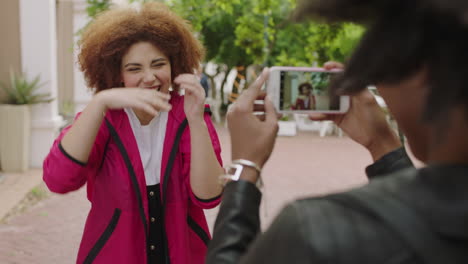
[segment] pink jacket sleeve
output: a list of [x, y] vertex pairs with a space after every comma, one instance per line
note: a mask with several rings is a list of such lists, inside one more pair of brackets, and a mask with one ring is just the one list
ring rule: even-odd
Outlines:
[[[88, 188], [92, 188], [92, 181], [101, 163], [103, 154], [108, 137], [107, 130], [104, 125], [101, 125], [97, 135], [87, 163], [83, 163], [75, 159], [63, 149], [60, 143], [62, 139], [71, 127], [72, 125], [62, 130], [60, 134], [54, 142], [48, 154], [43, 163], [43, 180], [52, 192], [61, 193], [65, 193], [76, 190], [83, 186], [88, 181]], [[79, 117], [79, 113], [75, 119], [75, 120]]]

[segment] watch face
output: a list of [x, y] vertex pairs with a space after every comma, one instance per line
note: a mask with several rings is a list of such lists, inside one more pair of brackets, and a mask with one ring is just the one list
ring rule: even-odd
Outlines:
[[[225, 174], [221, 175], [219, 180], [221, 185], [224, 186], [230, 181], [238, 181], [243, 170], [244, 166], [245, 165], [239, 164], [234, 163], [229, 165], [225, 166]], [[260, 188], [264, 185], [259, 173], [256, 184], [257, 187]]]
[[228, 175], [232, 175], [232, 177], [231, 179], [235, 181], [238, 181], [242, 172], [243, 168], [243, 165], [239, 164], [232, 164], [227, 167], [227, 173]]
[[225, 174], [221, 175], [220, 178], [220, 183], [224, 186], [230, 181], [238, 181], [240, 177], [240, 175], [243, 169], [243, 165], [237, 164], [232, 164], [225, 166]]

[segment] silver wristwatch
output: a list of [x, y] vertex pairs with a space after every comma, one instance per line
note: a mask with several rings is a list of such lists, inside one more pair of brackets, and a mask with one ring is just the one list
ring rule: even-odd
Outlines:
[[220, 177], [220, 181], [221, 185], [225, 186], [229, 181], [238, 181], [243, 170], [245, 166], [253, 168], [259, 173], [256, 183], [257, 188], [261, 188], [263, 186], [263, 182], [260, 174], [261, 172], [261, 168], [256, 164], [255, 163], [248, 160], [242, 159], [236, 159], [238, 160], [234, 160], [231, 164], [225, 166], [225, 174], [221, 175]]

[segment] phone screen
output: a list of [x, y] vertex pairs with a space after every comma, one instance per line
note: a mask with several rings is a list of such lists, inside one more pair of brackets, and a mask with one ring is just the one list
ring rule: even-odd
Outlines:
[[340, 108], [340, 97], [330, 93], [330, 84], [337, 73], [335, 72], [323, 72], [289, 71], [280, 71], [280, 92], [279, 105], [280, 111], [295, 110], [293, 111], [304, 110], [308, 111], [312, 110], [323, 111], [338, 111]]

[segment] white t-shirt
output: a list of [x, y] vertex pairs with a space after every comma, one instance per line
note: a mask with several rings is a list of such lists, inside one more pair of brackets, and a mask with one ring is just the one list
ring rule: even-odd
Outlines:
[[125, 108], [125, 111], [128, 117], [134, 134], [136, 139], [145, 175], [146, 185], [154, 185], [160, 183], [160, 178], [162, 155], [163, 148], [168, 117], [168, 112], [160, 112], [158, 116], [152, 119], [148, 125], [142, 126], [139, 120], [131, 108]]

